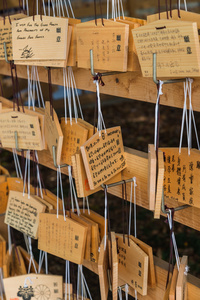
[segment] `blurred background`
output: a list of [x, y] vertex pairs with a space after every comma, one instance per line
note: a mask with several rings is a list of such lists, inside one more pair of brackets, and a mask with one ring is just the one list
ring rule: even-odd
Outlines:
[[[101, 97], [103, 113], [106, 127], [121, 126], [123, 135], [124, 145], [142, 151], [147, 152], [148, 144], [152, 144], [154, 140], [154, 116], [155, 104], [148, 103], [104, 95], [102, 93]], [[163, 217], [159, 220], [153, 220], [153, 213], [140, 207], [137, 207], [137, 233], [139, 239], [152, 246], [155, 255], [167, 261], [169, 260], [169, 245], [170, 241], [168, 224], [165, 223], [165, 218]], [[184, 255], [188, 255], [189, 261], [190, 273], [200, 278], [200, 233], [194, 230], [175, 222], [174, 228], [180, 256]], [[182, 115], [182, 110], [165, 106], [161, 106], [160, 133], [160, 147], [178, 147], [179, 143]], [[145, 19], [148, 14], [153, 14], [158, 12], [157, 1], [151, 0], [136, 1], [130, 0], [123, 1], [125, 15], [132, 17]], [[110, 211], [111, 230], [121, 234], [122, 231], [122, 213], [121, 199], [108, 194], [108, 199]], [[94, 4], [93, 0], [72, 0], [72, 4], [75, 16], [85, 21], [94, 18]], [[94, 107], [96, 99], [95, 93], [83, 91], [79, 91], [80, 99], [84, 115], [86, 121], [93, 123], [94, 115]], [[56, 172], [41, 166], [45, 187], [56, 194]], [[84, 270], [86, 277], [93, 299], [100, 299], [98, 277], [94, 274], [87, 270]], [[99, 192], [89, 197], [90, 208], [95, 211], [103, 215], [104, 213], [104, 192]], [[64, 116], [63, 103], [63, 87], [57, 86], [53, 86], [54, 107], [60, 117]], [[49, 255], [49, 271], [54, 274], [60, 274], [64, 275], [65, 269], [65, 262], [61, 259]], [[10, 171], [11, 176], [16, 176], [14, 167], [14, 163], [12, 154], [2, 149], [0, 157], [0, 163]], [[3, 88], [3, 96], [12, 100], [12, 83], [10, 77], [4, 77], [0, 76]], [[19, 0], [8, 0], [8, 9], [11, 14], [19, 12]], [[27, 103], [27, 80], [20, 79], [19, 83], [24, 103]], [[187, 1], [188, 10], [199, 13], [200, 9], [200, 2], [196, 1]], [[15, 241], [17, 245], [21, 245], [25, 247], [22, 234], [14, 231]], [[69, 186], [68, 177], [63, 175], [63, 181], [65, 200], [69, 192]], [[44, 100], [48, 100], [48, 84], [41, 83]], [[197, 129], [200, 129], [200, 113], [195, 113]], [[36, 259], [38, 257], [37, 242], [33, 242], [33, 248]], [[102, 5], [103, 11], [106, 17], [106, 11], [107, 1], [102, 0]], [[165, 1], [161, 1], [161, 10], [165, 11]], [[33, 1], [29, 1], [30, 16]], [[2, 15], [3, 4], [0, 0], [0, 10]], [[172, 1], [172, 7], [176, 8], [176, 1]], [[197, 147], [194, 139], [193, 147]], [[180, 8], [184, 8], [183, 2]], [[186, 146], [186, 139], [183, 145]]]

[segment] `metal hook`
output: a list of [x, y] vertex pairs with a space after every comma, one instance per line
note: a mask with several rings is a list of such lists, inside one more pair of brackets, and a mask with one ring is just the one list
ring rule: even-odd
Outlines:
[[22, 152], [22, 149], [19, 149], [18, 144], [18, 135], [17, 131], [14, 132], [15, 142], [15, 147], [18, 152]]
[[64, 164], [59, 166], [57, 165], [56, 156], [56, 146], [52, 146], [53, 158], [53, 160], [55, 168], [60, 168], [58, 167], [62, 168], [67, 167], [70, 165]]
[[[157, 80], [157, 54], [155, 53], [153, 53], [153, 80], [155, 84], [159, 84], [159, 80]], [[181, 78], [183, 79], [174, 79], [166, 80], [162, 81], [164, 85], [165, 84], [176, 83], [181, 82], [185, 82], [186, 80], [186, 78]]]
[[13, 60], [9, 61], [8, 59], [7, 52], [6, 42], [3, 43], [4, 49], [5, 61], [10, 64], [10, 62], [13, 62]]
[[132, 178], [130, 179], [124, 180], [117, 182], [105, 185], [106, 184], [102, 184], [101, 186], [104, 190], [106, 187], [110, 188], [108, 187], [112, 187], [124, 184], [125, 183], [133, 182], [135, 180]]
[[[164, 191], [163, 189], [162, 195], [161, 210], [164, 214], [168, 214], [169, 212], [169, 210], [167, 209], [165, 209], [165, 202], [164, 195]], [[174, 208], [174, 211], [178, 211], [183, 209], [191, 207], [190, 205], [186, 204], [185, 205], [179, 206]]]
[[[97, 75], [96, 74], [94, 71], [94, 67], [93, 56], [93, 51], [94, 50], [90, 49], [90, 61], [91, 73], [93, 77]], [[125, 72], [121, 72], [114, 71], [110, 72], [107, 72], [101, 73], [101, 76], [106, 76], [118, 74], [122, 73], [126, 73]]]

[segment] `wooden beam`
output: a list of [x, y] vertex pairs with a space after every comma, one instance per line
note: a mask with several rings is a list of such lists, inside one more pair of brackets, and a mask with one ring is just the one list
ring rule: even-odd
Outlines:
[[[128, 72], [126, 73], [122, 73], [115, 75], [103, 77], [103, 81], [105, 82], [105, 86], [101, 87], [100, 92], [104, 94], [148, 102], [152, 103], [156, 103], [156, 95], [157, 89], [155, 84], [151, 78], [143, 78], [140, 73], [134, 72]], [[183, 108], [183, 103], [184, 99], [183, 94], [183, 83], [177, 83], [173, 84], [167, 84], [163, 86], [163, 94], [161, 97], [161, 104], [174, 107]], [[73, 70], [74, 72], [77, 88], [83, 90], [91, 91], [95, 92], [95, 86], [90, 70], [74, 68]], [[200, 78], [195, 78], [193, 83], [192, 96], [192, 103], [194, 111], [200, 111], [199, 91], [200, 87]], [[63, 85], [63, 72], [62, 68], [60, 69], [52, 69], [52, 83], [58, 85]], [[10, 76], [10, 65], [3, 61], [0, 61], [0, 74]], [[43, 67], [38, 67], [40, 82], [48, 82], [47, 70]], [[19, 78], [27, 78], [27, 67], [17, 65], [17, 73]]]

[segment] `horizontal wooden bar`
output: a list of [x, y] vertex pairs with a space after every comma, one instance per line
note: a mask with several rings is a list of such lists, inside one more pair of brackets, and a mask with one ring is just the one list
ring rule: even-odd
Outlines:
[[[105, 81], [105, 85], [100, 87], [100, 93], [105, 94], [147, 102], [154, 103], [156, 102], [156, 97], [157, 89], [155, 84], [151, 78], [146, 78], [142, 77], [140, 73], [134, 72], [128, 72], [104, 77], [103, 78], [104, 83]], [[183, 83], [175, 83], [173, 84], [167, 84], [163, 85], [163, 94], [161, 97], [160, 104], [179, 108], [183, 108], [183, 103], [184, 99], [183, 92]], [[90, 70], [83, 69], [77, 68], [73, 68], [74, 73], [77, 86], [78, 89], [90, 91], [95, 91], [95, 86]], [[192, 103], [194, 111], [200, 111], [199, 91], [200, 87], [200, 78], [195, 78], [193, 83], [192, 96]], [[52, 69], [52, 83], [58, 85], [63, 85], [63, 69]], [[10, 75], [10, 65], [3, 61], [0, 61], [0, 74], [5, 75]], [[38, 67], [40, 81], [44, 82], [48, 82], [47, 70], [43, 67]], [[18, 65], [17, 70], [18, 77], [23, 78], [27, 78], [27, 67]], [[89, 52], [88, 54], [88, 60], [89, 58]]]

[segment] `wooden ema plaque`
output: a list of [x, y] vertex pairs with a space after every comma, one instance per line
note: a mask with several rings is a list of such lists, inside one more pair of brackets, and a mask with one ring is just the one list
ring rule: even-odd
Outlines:
[[2, 238], [4, 237], [0, 235], [0, 268], [4, 268], [3, 267], [5, 261], [6, 253], [6, 242], [4, 238]]
[[196, 149], [191, 149], [189, 156], [188, 153], [188, 148], [181, 148], [181, 155], [178, 148], [160, 148], [164, 153], [165, 158], [164, 167], [164, 193], [165, 197], [172, 199], [176, 201], [196, 207], [200, 208], [200, 151]]
[[10, 20], [12, 21], [11, 22], [15, 19], [16, 20], [27, 17], [26, 15], [22, 14], [18, 14], [10, 16], [10, 19], [6, 16], [5, 19], [5, 25], [4, 22], [4, 18], [0, 19], [0, 60], [5, 60], [5, 54], [4, 47], [4, 43], [6, 43], [7, 56], [8, 60], [12, 60], [13, 59], [12, 40], [12, 25], [10, 24]]
[[118, 262], [117, 247], [117, 243], [115, 235], [115, 232], [111, 232], [111, 241], [110, 245], [111, 249], [111, 260], [110, 264], [111, 268], [111, 273], [112, 291], [112, 298], [113, 300], [117, 300], [118, 298]]
[[53, 119], [50, 112], [51, 108], [50, 107], [50, 102], [46, 101], [45, 106], [45, 136], [48, 147], [51, 154], [53, 157], [53, 146], [55, 146], [56, 150], [56, 160], [58, 165], [60, 165], [61, 160], [61, 156], [63, 141], [63, 135], [59, 121], [56, 113], [54, 109], [53, 112]]
[[13, 52], [13, 60], [26, 60], [27, 62], [30, 60], [66, 60], [66, 55], [68, 24], [68, 19], [63, 18], [59, 18], [47, 16], [42, 16], [42, 21], [39, 15], [35, 15], [33, 21], [33, 17], [28, 17], [28, 18], [12, 22], [12, 30]]
[[87, 228], [81, 224], [78, 223], [66, 216], [66, 222], [63, 216], [59, 216], [59, 218], [53, 214], [46, 214], [42, 213], [44, 214], [40, 214], [40, 223], [38, 233], [38, 249], [42, 250], [49, 253], [74, 263], [78, 264], [82, 264], [84, 255], [86, 242]]
[[[18, 250], [21, 254], [23, 258], [27, 271], [28, 272], [30, 260], [31, 257], [29, 253], [24, 249], [20, 246], [17, 247]], [[35, 273], [35, 269], [33, 263], [31, 263], [30, 271], [31, 273]], [[38, 264], [35, 260], [34, 258], [34, 263], [36, 267], [36, 271], [37, 270], [39, 269], [39, 265]], [[40, 273], [44, 273], [43, 272], [42, 268]]]
[[37, 116], [32, 116], [21, 112], [15, 111], [9, 111], [11, 112], [0, 113], [0, 137], [3, 148], [16, 148], [14, 132], [17, 131], [18, 141], [18, 145], [19, 149], [42, 150], [44, 149], [40, 128], [39, 120]]
[[109, 287], [108, 272], [108, 242], [106, 245], [106, 249], [103, 248], [105, 248], [104, 244], [105, 240], [103, 239], [100, 245], [100, 251], [98, 263], [98, 270], [100, 287], [101, 297], [102, 300], [107, 300], [108, 296]]
[[73, 155], [80, 150], [80, 146], [81, 146], [87, 141], [88, 137], [88, 130], [86, 129], [73, 119], [71, 123], [69, 118], [67, 119], [67, 123], [65, 122], [65, 118], [61, 118], [61, 127], [63, 134], [63, 143], [61, 159], [62, 161], [63, 162], [69, 165], [73, 164], [72, 163], [71, 160], [71, 156]]
[[8, 202], [6, 211], [5, 220], [4, 222], [17, 230], [22, 232], [34, 239], [37, 239], [37, 234], [39, 222], [39, 214], [45, 211], [46, 208], [47, 207], [33, 197], [35, 196], [30, 196], [30, 198], [28, 198], [28, 194], [24, 194], [24, 197], [22, 192], [10, 191], [9, 194]]
[[80, 19], [70, 18], [68, 18], [68, 23], [72, 28], [71, 43], [70, 41], [69, 53], [67, 62], [67, 66], [76, 66], [77, 58], [77, 35], [76, 24], [82, 23]]
[[178, 273], [177, 264], [174, 268], [172, 277], [171, 282], [169, 294], [169, 300], [176, 300], [176, 287], [178, 275]]
[[16, 275], [23, 275], [27, 274], [28, 270], [28, 268], [26, 268], [26, 265], [20, 250], [18, 247], [13, 247], [14, 257], [14, 267]]
[[153, 53], [157, 53], [157, 77], [164, 77], [196, 77], [200, 76], [199, 40], [198, 35], [197, 24], [190, 22], [166, 20], [159, 20], [133, 30], [132, 32], [134, 40], [142, 72], [144, 77], [153, 77]]
[[148, 255], [139, 247], [135, 243], [132, 239], [129, 239], [130, 243], [130, 247], [128, 244], [128, 239], [125, 235], [125, 244], [123, 241], [123, 235], [116, 234], [117, 243], [118, 249], [118, 262], [119, 278], [130, 285], [130, 287], [134, 288], [140, 294], [144, 296], [147, 295], [147, 288], [148, 270], [148, 266], [149, 262]]
[[148, 191], [149, 209], [153, 211], [154, 211], [155, 207], [156, 186], [156, 177], [157, 163], [155, 147], [154, 145], [148, 145]]
[[82, 23], [77, 25], [77, 46], [78, 68], [91, 68], [90, 63], [90, 49], [94, 50], [93, 51], [93, 55], [94, 67], [96, 69], [114, 71], [120, 71], [124, 72], [127, 71], [128, 45], [128, 41], [129, 29], [128, 25], [113, 21], [104, 19], [104, 27], [102, 24], [102, 20], [98, 18], [96, 25], [94, 20]]
[[63, 281], [62, 276], [53, 275], [35, 274], [27, 274], [25, 275], [17, 276], [9, 278], [3, 279], [6, 298], [7, 300], [20, 299], [27, 299], [36, 300], [49, 299], [54, 300], [63, 299]]
[[[196, 22], [198, 30], [200, 29], [200, 15], [197, 13], [187, 11], [183, 10], [180, 10], [180, 18], [178, 12], [178, 11], [179, 10], [175, 9], [170, 12], [172, 13], [168, 13], [168, 16], [169, 20], [178, 20], [185, 21]], [[152, 15], [148, 15], [147, 18], [147, 23], [150, 23], [159, 20], [159, 14], [154, 14]], [[167, 13], [165, 12], [161, 12], [160, 15], [160, 19], [167, 19]], [[200, 37], [199, 38], [200, 40]]]
[[114, 127], [106, 130], [102, 130], [101, 132], [98, 132], [84, 144], [81, 148], [81, 152], [89, 184], [91, 190], [93, 190], [101, 185], [106, 182], [117, 174], [121, 172], [126, 166], [126, 162], [124, 154], [124, 150], [121, 132], [121, 127]]
[[8, 196], [9, 192], [8, 185], [7, 181], [6, 181], [0, 184], [0, 214], [4, 214], [6, 210], [8, 200]]
[[154, 211], [154, 217], [155, 219], [159, 219], [160, 218], [161, 206], [163, 193], [164, 175], [164, 160], [163, 153], [162, 151], [158, 151], [158, 163], [157, 161], [158, 169], [157, 179], [156, 192], [155, 206]]
[[176, 289], [176, 300], [186, 300], [188, 299], [187, 294], [187, 274], [185, 270], [187, 266], [188, 262], [188, 258], [187, 256], [183, 256], [181, 259], [181, 261], [178, 274]]

